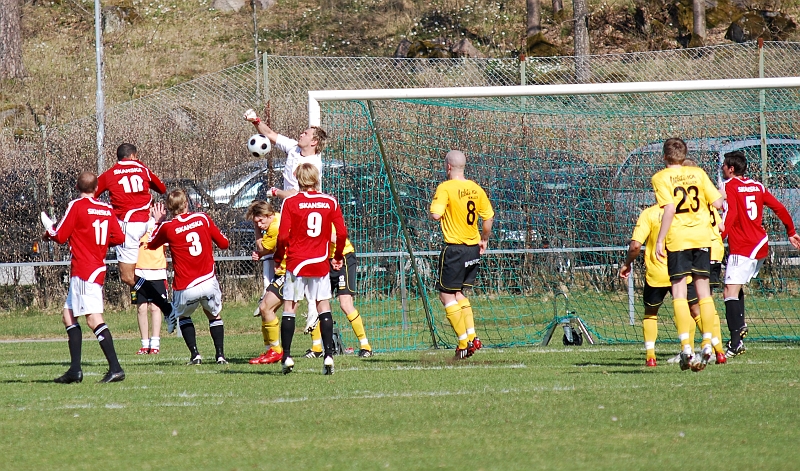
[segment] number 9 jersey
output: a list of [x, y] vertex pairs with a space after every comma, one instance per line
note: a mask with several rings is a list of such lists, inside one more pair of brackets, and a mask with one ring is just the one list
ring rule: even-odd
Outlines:
[[455, 180], [451, 179], [439, 184], [436, 191], [430, 207], [430, 212], [441, 216], [441, 226], [445, 242], [449, 244], [477, 245], [480, 241], [480, 232], [478, 228], [478, 217], [484, 220], [493, 218], [494, 212], [486, 193], [477, 183], [471, 180]]
[[173, 290], [183, 290], [193, 287], [215, 276], [214, 269], [214, 261], [212, 241], [221, 249], [226, 250], [229, 246], [229, 241], [221, 232], [210, 217], [201, 212], [180, 214], [158, 226], [152, 236], [148, 245], [148, 249], [154, 249], [166, 243], [169, 245], [174, 271]]
[[683, 166], [663, 169], [654, 175], [651, 180], [659, 207], [663, 207], [671, 203], [675, 205], [675, 215], [665, 241], [666, 249], [671, 252], [693, 249], [711, 247], [714, 236], [709, 221], [708, 205], [723, 197], [711, 181], [706, 173], [701, 168], [692, 166]]

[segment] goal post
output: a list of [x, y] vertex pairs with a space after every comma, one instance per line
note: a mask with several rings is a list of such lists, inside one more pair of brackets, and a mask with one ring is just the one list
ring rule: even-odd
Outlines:
[[[655, 202], [649, 179], [662, 166], [661, 146], [667, 137], [682, 137], [690, 147], [689, 155], [716, 181], [722, 154], [731, 150], [744, 150], [751, 165], [750, 175], [764, 182], [800, 222], [800, 76], [752, 79], [483, 87], [309, 91], [309, 125], [323, 125], [329, 136], [324, 159], [347, 170], [327, 179], [325, 190], [339, 197], [359, 259], [360, 310], [376, 343], [398, 349], [456, 344], [433, 287], [441, 241], [439, 226], [428, 219], [428, 208], [436, 186], [446, 178], [442, 159], [449, 149], [462, 149], [468, 156], [467, 177], [480, 183], [487, 191], [496, 211], [494, 229], [471, 297], [478, 336], [493, 346], [540, 344], [554, 323], [577, 315], [597, 342], [641, 342], [643, 267], [638, 259], [632, 285], [616, 276], [639, 212]], [[772, 253], [760, 277], [749, 284], [747, 313], [751, 339], [800, 339], [800, 254], [792, 250], [776, 217], [767, 218]], [[675, 340], [670, 301], [661, 310], [662, 341]], [[714, 298], [724, 323], [724, 304], [718, 293]]]

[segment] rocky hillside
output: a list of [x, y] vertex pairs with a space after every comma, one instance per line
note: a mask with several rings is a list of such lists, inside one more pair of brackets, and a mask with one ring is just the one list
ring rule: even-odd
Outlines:
[[[522, 53], [530, 55], [572, 55], [571, 1], [564, 2], [566, 11], [554, 16], [549, 0], [542, 2], [543, 34], [526, 45], [524, 0], [474, 1], [470, 0], [256, 0], [258, 51], [283, 55], [446, 57], [456, 55], [480, 55], [486, 57], [515, 57]], [[240, 0], [112, 0], [104, 2], [105, 32], [106, 103], [111, 105], [140, 97], [202, 75], [254, 58], [254, 23], [250, 1]], [[93, 2], [86, 0], [27, 0], [23, 9], [24, 59], [28, 75], [24, 80], [0, 82], [0, 119], [7, 132], [35, 128], [33, 115], [46, 116], [49, 123], [63, 122], [93, 113], [95, 97], [95, 59]], [[589, 0], [591, 48], [594, 54], [681, 48], [690, 45], [692, 17], [691, 0]], [[800, 9], [797, 1], [707, 0], [708, 45], [762, 38], [770, 40], [799, 40], [795, 20]]]

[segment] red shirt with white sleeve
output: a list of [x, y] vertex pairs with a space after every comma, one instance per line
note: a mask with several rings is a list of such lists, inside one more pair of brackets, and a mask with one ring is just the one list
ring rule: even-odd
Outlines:
[[329, 258], [330, 254], [331, 232], [334, 227], [336, 231], [336, 247], [333, 259], [342, 260], [342, 253], [347, 237], [347, 233], [341, 209], [336, 199], [332, 196], [314, 191], [298, 192], [283, 201], [276, 251], [274, 255], [274, 262], [277, 267], [286, 256], [286, 269], [296, 276], [313, 277], [320, 277], [328, 275], [330, 271]]
[[64, 216], [56, 227], [47, 231], [48, 237], [57, 243], [62, 244], [69, 242], [71, 255], [71, 276], [80, 278], [85, 281], [103, 285], [106, 270], [105, 259], [109, 246], [119, 245], [125, 241], [125, 237], [110, 206], [91, 197], [84, 197], [71, 201], [68, 205]]
[[202, 212], [181, 214], [163, 223], [157, 227], [148, 244], [148, 249], [155, 249], [165, 244], [169, 244], [174, 271], [173, 290], [185, 290], [214, 277], [214, 261], [212, 240], [220, 249], [228, 249], [229, 241], [221, 232], [212, 219]]
[[111, 204], [118, 219], [125, 222], [147, 222], [149, 218], [149, 211], [151, 200], [150, 188], [162, 194], [166, 192], [166, 185], [139, 160], [122, 160], [98, 177], [98, 186], [94, 196], [99, 196], [105, 191], [109, 191]]
[[755, 259], [765, 258], [768, 254], [768, 236], [763, 224], [763, 207], [767, 206], [777, 215], [784, 225], [788, 236], [792, 237], [796, 233], [795, 228], [788, 210], [759, 182], [745, 177], [733, 177], [725, 182], [727, 209], [723, 217], [725, 232], [721, 235], [728, 238], [729, 254], [746, 256]]

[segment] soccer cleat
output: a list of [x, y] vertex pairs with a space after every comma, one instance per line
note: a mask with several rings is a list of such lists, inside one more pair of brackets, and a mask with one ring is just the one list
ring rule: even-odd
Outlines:
[[740, 355], [745, 353], [746, 351], [744, 344], [741, 340], [736, 347], [731, 345], [730, 341], [729, 341], [726, 346], [725, 358], [732, 358]]
[[249, 362], [251, 364], [266, 364], [266, 359], [267, 355], [271, 350], [268, 351], [263, 353], [257, 357], [250, 359]]
[[332, 356], [328, 356], [324, 358], [323, 367], [323, 375], [330, 375], [334, 374], [334, 361]]
[[192, 358], [190, 360], [187, 364], [188, 365], [198, 365], [202, 364], [202, 359], [200, 355], [196, 355]]
[[125, 379], [125, 372], [121, 370], [116, 372], [108, 371], [104, 376], [98, 383], [105, 383], [120, 382]]
[[266, 353], [265, 358], [263, 363], [268, 364], [272, 364], [280, 362], [282, 359], [283, 354], [272, 349], [271, 349]]
[[480, 350], [482, 347], [482, 341], [477, 337], [475, 337], [472, 341], [475, 351]]
[[169, 314], [170, 315], [165, 315], [167, 326], [167, 332], [172, 334], [175, 330], [177, 326], [177, 318], [173, 315], [174, 311]]
[[216, 363], [219, 365], [225, 365], [230, 364], [224, 356], [219, 356], [218, 358], [217, 356]]
[[748, 326], [745, 324], [740, 330], [740, 335], [741, 339], [744, 339], [748, 334]]
[[142, 346], [136, 354], [139, 355], [146, 355], [151, 353], [151, 349], [143, 347]]
[[315, 351], [311, 349], [307, 350], [304, 356], [306, 358], [320, 358], [324, 355], [322, 351]]
[[721, 352], [717, 352], [716, 355], [716, 364], [726, 364], [727, 362], [727, 360], [725, 354]]
[[656, 358], [647, 358], [645, 366], [648, 367], [656, 367], [657, 365]]
[[704, 370], [707, 365], [712, 357], [713, 351], [710, 345], [708, 345], [702, 349], [700, 356], [699, 361], [692, 363], [691, 367], [692, 371], [697, 372]]
[[364, 358], [368, 358], [373, 356], [373, 354], [372, 350], [364, 349], [360, 349], [359, 354], [358, 352], [358, 357]]
[[291, 357], [287, 357], [283, 360], [282, 365], [282, 373], [285, 375], [291, 373], [293, 370], [294, 362], [292, 358]]
[[82, 371], [72, 372], [68, 370], [66, 373], [61, 376], [54, 379], [54, 382], [60, 384], [65, 384], [78, 383], [82, 382], [83, 376]]
[[678, 354], [674, 356], [669, 358], [667, 361], [667, 363], [671, 364], [675, 364], [680, 362], [680, 358], [681, 356], [682, 355]]
[[466, 357], [471, 357], [474, 353], [476, 350], [474, 347], [473, 342], [469, 341], [468, 340], [467, 348], [467, 352]]
[[459, 360], [464, 359], [468, 357], [468, 349], [463, 349], [457, 348], [455, 352], [454, 360]]
[[304, 334], [310, 334], [316, 327], [319, 321], [319, 313], [315, 312], [309, 312], [306, 318], [306, 325], [304, 329]]
[[148, 354], [155, 355], [159, 354], [160, 351], [159, 348], [151, 348]]
[[682, 352], [680, 355], [679, 365], [681, 369], [685, 371], [691, 368], [694, 361], [694, 354], [692, 353]]

